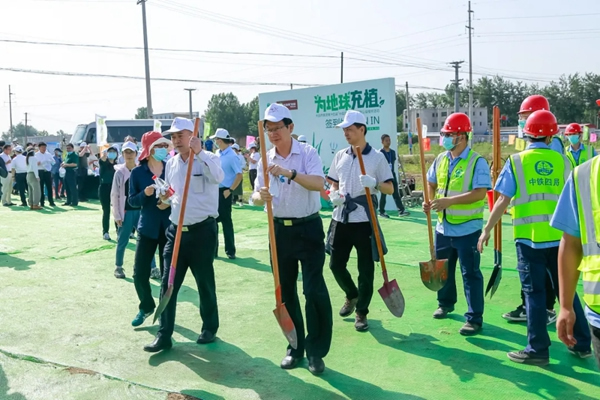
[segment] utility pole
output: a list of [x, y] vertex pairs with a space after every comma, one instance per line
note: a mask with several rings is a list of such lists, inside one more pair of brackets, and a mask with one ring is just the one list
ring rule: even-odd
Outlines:
[[138, 0], [137, 3], [142, 5], [143, 29], [144, 48], [145, 58], [145, 72], [146, 86], [147, 108], [147, 114], [149, 119], [153, 119], [153, 113], [151, 95], [150, 75], [149, 62], [148, 38], [147, 35], [146, 10], [145, 4], [147, 0]]
[[345, 53], [341, 52], [341, 83], [345, 82], [344, 81], [344, 54]]
[[413, 155], [412, 154], [412, 139], [410, 117], [410, 100], [408, 82], [406, 82], [406, 90], [405, 94], [406, 102], [406, 121], [405, 121], [407, 125], [408, 135], [409, 154]]
[[15, 139], [14, 138], [13, 135], [13, 129], [12, 110], [12, 95], [14, 95], [15, 94], [11, 92], [11, 85], [9, 85], [9, 118], [10, 122], [9, 135], [11, 140]]
[[[472, 64], [472, 35], [473, 29], [471, 22], [471, 17], [474, 12], [471, 8], [471, 1], [468, 1], [468, 21], [469, 25], [467, 27], [469, 30], [469, 95], [468, 114], [470, 119], [473, 120], [473, 87]], [[470, 135], [469, 140], [469, 145], [473, 144], [472, 143], [472, 135]]]
[[293, 90], [293, 83], [290, 83], [290, 90]]
[[455, 85], [455, 93], [454, 108], [454, 112], [459, 112], [460, 110], [460, 89], [459, 85], [462, 80], [463, 79], [459, 79], [459, 73], [460, 65], [465, 62], [463, 61], [455, 61], [450, 63], [450, 64], [455, 70], [455, 80], [454, 78], [453, 82]]
[[27, 134], [28, 118], [28, 113], [25, 113], [25, 132], [24, 145], [28, 144], [27, 143]]
[[197, 89], [187, 88], [183, 90], [185, 90], [189, 92], [189, 111], [190, 119], [193, 119], [193, 115], [192, 100], [192, 92], [196, 90]]

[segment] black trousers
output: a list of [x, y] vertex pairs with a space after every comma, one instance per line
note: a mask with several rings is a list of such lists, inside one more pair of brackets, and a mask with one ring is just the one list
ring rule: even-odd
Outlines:
[[102, 208], [102, 229], [104, 234], [109, 232], [109, 227], [111, 211], [111, 194], [112, 184], [104, 183], [99, 185], [98, 194], [99, 198]]
[[249, 177], [252, 190], [254, 190], [255, 178], [256, 180], [257, 174], [257, 169], [249, 169]]
[[[345, 294], [348, 299], [353, 299], [358, 298], [356, 312], [363, 315], [367, 315], [369, 311], [368, 308], [373, 295], [374, 265], [371, 242], [372, 229], [369, 222], [351, 223], [344, 224], [333, 219], [330, 224], [334, 224], [335, 233], [330, 260], [330, 267], [335, 278], [338, 284]], [[358, 288], [355, 284], [347, 268], [349, 257], [353, 247], [356, 248], [358, 265]]]
[[77, 186], [77, 180], [76, 173], [75, 169], [67, 168], [66, 171], [64, 180], [66, 188], [67, 196], [67, 200], [66, 204], [77, 206], [79, 201], [79, 198]]
[[[307, 356], [324, 357], [329, 353], [332, 337], [332, 310], [328, 290], [323, 275], [323, 267], [325, 258], [323, 223], [320, 217], [302, 224], [290, 226], [285, 226], [279, 223], [275, 223], [275, 232], [282, 298], [288, 312], [295, 326], [299, 345], [294, 349], [288, 345], [288, 353], [295, 357], [303, 357], [306, 350]], [[297, 290], [297, 281], [300, 262], [302, 270], [303, 290], [305, 301], [306, 326], [308, 334], [305, 338], [305, 333], [303, 317]]]
[[86, 171], [86, 175], [80, 175], [82, 174], [77, 175], [77, 184], [79, 199], [81, 201], [87, 201], [86, 193], [86, 189], [87, 169]]
[[48, 200], [49, 204], [54, 204], [53, 195], [52, 175], [50, 171], [44, 170], [39, 170], [40, 186], [41, 191], [41, 195], [40, 206], [44, 206], [45, 199], [44, 186], [48, 194]]
[[[546, 292], [546, 310], [553, 310], [556, 302], [556, 299], [558, 295], [555, 291], [552, 283], [552, 279], [549, 274], [546, 274], [545, 288]], [[525, 295], [522, 289], [521, 292], [522, 307], [525, 308]]]
[[21, 200], [21, 204], [24, 205], [28, 204], [27, 199], [25, 193], [28, 185], [27, 184], [27, 173], [15, 173], [15, 179], [16, 187], [20, 196]]
[[[400, 197], [397, 178], [395, 173], [392, 173], [393, 179], [394, 191], [392, 195], [394, 201], [396, 205], [397, 210], [400, 212], [404, 212], [405, 208], [402, 202]], [[385, 213], [386, 201], [387, 195], [381, 193], [380, 197], [380, 201], [379, 208], [380, 213]]]
[[[158, 333], [161, 337], [171, 338], [173, 332], [176, 313], [177, 296], [189, 267], [194, 276], [197, 286], [200, 302], [200, 315], [203, 321], [202, 330], [216, 334], [219, 326], [219, 322], [214, 269], [214, 251], [217, 240], [217, 225], [215, 219], [209, 218], [201, 223], [189, 227], [187, 232], [182, 232], [178, 260], [176, 268], [172, 297], [168, 305], [160, 317], [160, 327]], [[171, 271], [169, 267], [173, 256], [176, 227], [172, 224], [166, 231], [167, 242], [164, 252], [164, 262], [165, 266], [161, 288], [161, 298], [167, 290], [169, 278]]]
[[164, 260], [163, 255], [167, 240], [165, 232], [160, 231], [159, 236], [156, 240], [142, 234], [138, 234], [137, 243], [135, 254], [133, 279], [137, 295], [140, 302], [139, 309], [147, 313], [153, 312], [156, 306], [152, 293], [150, 283], [151, 265], [158, 245], [160, 257], [160, 269], [161, 275], [164, 275]]
[[[225, 253], [228, 255], [235, 255], [236, 253], [234, 229], [232, 218], [232, 204], [233, 198], [232, 191], [226, 199], [223, 195], [225, 188], [219, 188], [219, 200], [218, 211], [219, 215], [216, 221], [221, 223], [223, 228], [223, 233], [225, 245]], [[218, 257], [218, 248], [219, 244], [217, 239], [214, 252], [215, 257]], [[217, 235], [219, 230], [217, 224]]]

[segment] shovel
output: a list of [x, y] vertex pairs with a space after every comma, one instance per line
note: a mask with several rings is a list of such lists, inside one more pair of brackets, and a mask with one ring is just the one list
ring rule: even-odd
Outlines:
[[[163, 293], [159, 304], [154, 314], [153, 323], [155, 323], [167, 306], [172, 296], [180, 245], [183, 225], [186, 206], [194, 158], [194, 154], [190, 148], [190, 154], [188, 160], [188, 164], [182, 197], [181, 208], [178, 221], [170, 269], [167, 289], [165, 293]], [[200, 124], [200, 118], [196, 118], [193, 135], [197, 138]]]
[[[502, 276], [502, 220], [500, 220], [498, 224], [494, 227], [494, 268], [487, 285], [485, 295], [490, 294], [490, 299], [492, 298], [500, 283]], [[493, 155], [493, 169], [492, 177], [494, 186], [501, 170], [501, 151], [500, 128], [500, 111], [498, 106], [494, 106], [493, 113], [493, 146], [494, 150]], [[498, 192], [494, 192], [494, 205], [499, 197]]]
[[[443, 288], [447, 280], [448, 274], [448, 259], [437, 260], [435, 256], [431, 216], [430, 212], [426, 213], [427, 220], [430, 251], [431, 260], [424, 262], [419, 262], [421, 278], [424, 285], [429, 289], [436, 292]], [[417, 124], [421, 163], [421, 168], [423, 184], [423, 191], [425, 203], [429, 204], [429, 188], [427, 187], [426, 170], [424, 152], [424, 141], [422, 135], [422, 130], [421, 119], [417, 117]]]
[[[276, 303], [276, 307], [273, 312], [284, 335], [292, 348], [296, 349], [298, 344], [297, 333], [293, 322], [282, 300], [279, 272], [278, 263], [276, 241], [274, 229], [274, 224], [272, 206], [271, 201], [267, 201], [266, 206], [268, 218], [269, 235], [269, 239], [271, 254], [271, 262], [274, 276]], [[264, 135], [264, 130], [262, 121], [258, 121], [258, 126], [260, 142], [260, 147], [262, 164], [264, 181], [265, 186], [269, 189], [269, 181], [267, 169], [268, 165], [268, 160], [266, 152], [266, 143]]]
[[[405, 300], [403, 295], [396, 280], [389, 281], [386, 267], [384, 257], [377, 219], [369, 188], [365, 188], [366, 195], [372, 222], [372, 227], [375, 238], [384, 280], [384, 284], [378, 291], [387, 307], [392, 314], [397, 317], [402, 317], [405, 307]], [[356, 145], [355, 150], [359, 162], [361, 174], [366, 176], [366, 172], [360, 147]]]

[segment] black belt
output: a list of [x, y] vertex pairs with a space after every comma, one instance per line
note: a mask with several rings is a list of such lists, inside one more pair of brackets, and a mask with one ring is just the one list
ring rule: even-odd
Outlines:
[[318, 212], [313, 214], [306, 217], [298, 218], [279, 218], [275, 217], [273, 218], [275, 222], [282, 224], [285, 226], [290, 226], [299, 225], [310, 221], [316, 219], [320, 217]]
[[[187, 232], [192, 231], [210, 222], [216, 220], [212, 217], [208, 217], [208, 218], [201, 222], [195, 224], [187, 225], [182, 226], [182, 232]], [[177, 229], [177, 225], [173, 223], [171, 225], [176, 229]]]

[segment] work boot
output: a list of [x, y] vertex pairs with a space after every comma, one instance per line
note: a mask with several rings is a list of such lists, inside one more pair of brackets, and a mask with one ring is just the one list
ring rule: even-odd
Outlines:
[[517, 352], [510, 352], [506, 354], [511, 361], [515, 362], [530, 365], [541, 366], [545, 366], [549, 364], [549, 357], [541, 357], [536, 355], [532, 353], [528, 353], [522, 350]]
[[350, 300], [347, 298], [345, 298], [345, 302], [342, 308], [340, 309], [339, 314], [342, 317], [347, 317], [351, 315], [354, 311], [358, 300], [358, 298], [357, 298]]
[[125, 270], [121, 267], [116, 267], [115, 271], [114, 272], [114, 276], [118, 279], [125, 279], [126, 277], [124, 271]]
[[510, 312], [503, 314], [502, 317], [510, 322], [526, 322], [527, 318], [526, 311], [523, 305], [519, 305], [516, 309]]
[[367, 316], [359, 313], [357, 311], [355, 318], [355, 329], [358, 331], [367, 331], [369, 327], [368, 325]]
[[436, 319], [443, 319], [447, 318], [448, 313], [454, 311], [454, 308], [441, 307], [437, 307], [439, 308], [433, 313], [433, 318]]

